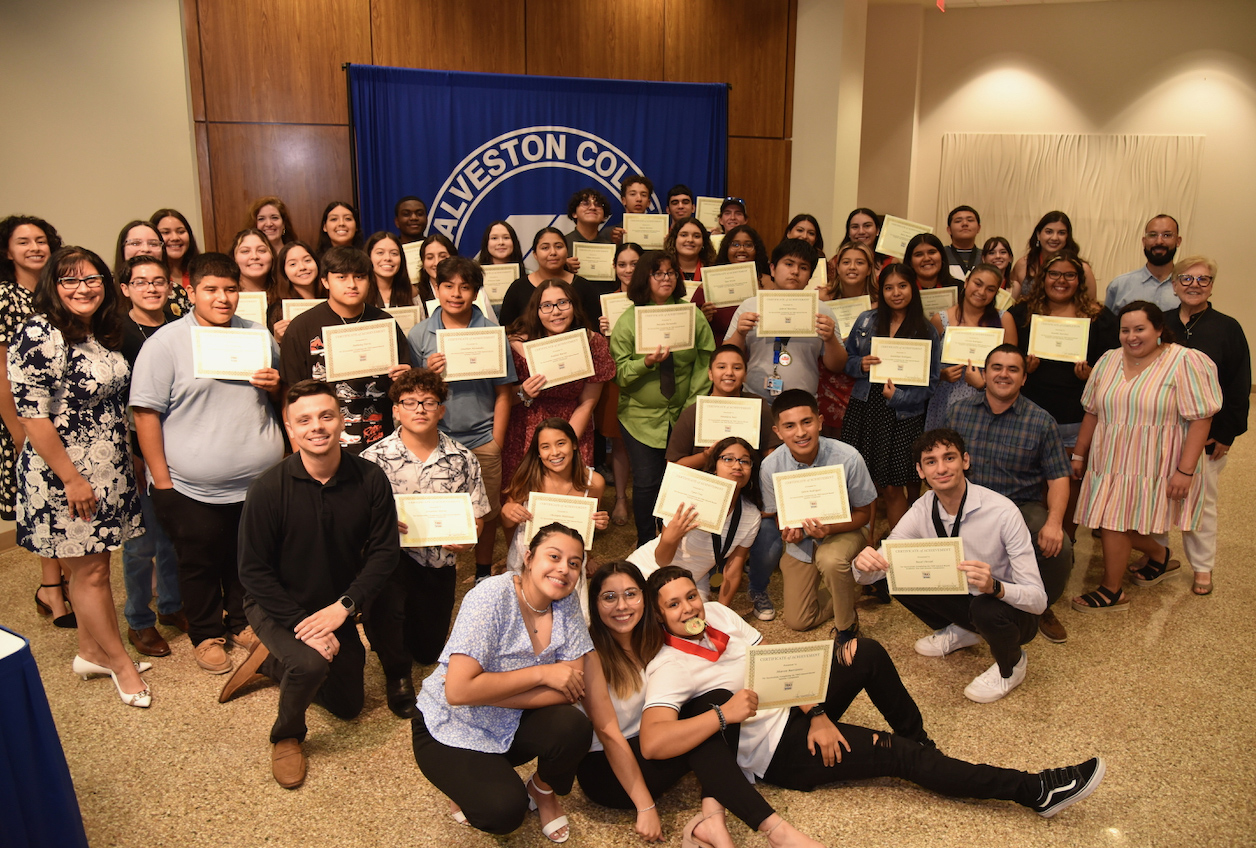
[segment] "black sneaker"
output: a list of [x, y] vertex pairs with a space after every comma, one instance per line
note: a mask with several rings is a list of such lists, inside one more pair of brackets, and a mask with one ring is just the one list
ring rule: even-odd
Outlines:
[[1098, 786], [1106, 773], [1106, 764], [1102, 758], [1094, 758], [1075, 766], [1045, 770], [1038, 775], [1042, 781], [1042, 792], [1038, 801], [1031, 806], [1042, 817], [1051, 817], [1071, 805], [1088, 797]]

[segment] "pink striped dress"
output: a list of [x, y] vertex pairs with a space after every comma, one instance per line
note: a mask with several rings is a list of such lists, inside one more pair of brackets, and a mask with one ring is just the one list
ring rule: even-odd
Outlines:
[[1202, 474], [1196, 473], [1185, 501], [1168, 499], [1167, 487], [1179, 460], [1190, 421], [1213, 416], [1221, 407], [1221, 395], [1215, 363], [1199, 351], [1170, 344], [1142, 374], [1125, 381], [1122, 366], [1123, 352], [1120, 348], [1106, 352], [1098, 361], [1084, 389], [1082, 403], [1087, 412], [1099, 416], [1091, 444], [1088, 469], [1081, 486], [1075, 520], [1085, 527], [1135, 531], [1145, 534], [1168, 532], [1172, 528], [1191, 530], [1197, 527], [1202, 509]]

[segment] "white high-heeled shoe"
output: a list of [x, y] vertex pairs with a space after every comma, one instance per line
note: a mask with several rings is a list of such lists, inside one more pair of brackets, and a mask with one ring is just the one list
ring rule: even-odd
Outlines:
[[[86, 660], [80, 656], [76, 655], [72, 663], [72, 669], [75, 674], [86, 680], [96, 677], [112, 676], [112, 671], [108, 667], [96, 664]], [[147, 662], [133, 662], [139, 673], [144, 673], [152, 668], [152, 664]]]
[[149, 708], [152, 699], [151, 692], [146, 683], [144, 689], [137, 693], [126, 693], [122, 691], [121, 687], [116, 675], [112, 672], [109, 673], [114, 683], [120, 698], [125, 705], [141, 708]]

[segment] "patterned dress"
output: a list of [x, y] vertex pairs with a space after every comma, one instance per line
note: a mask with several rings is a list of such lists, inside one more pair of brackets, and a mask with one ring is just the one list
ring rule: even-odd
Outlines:
[[[26, 318], [33, 312], [32, 293], [14, 281], [0, 281], [0, 346], [9, 346]], [[11, 521], [15, 520], [16, 480], [16, 448], [7, 426], [0, 425], [0, 519]]]
[[19, 416], [26, 418], [50, 418], [76, 468], [91, 486], [99, 505], [90, 522], [71, 516], [63, 483], [27, 441], [16, 463], [21, 484], [16, 503], [18, 544], [43, 557], [74, 557], [116, 549], [126, 540], [142, 534], [141, 511], [128, 449], [125, 409], [130, 370], [121, 352], [109, 350], [91, 337], [70, 346], [42, 314], [29, 318], [13, 339], [8, 352], [8, 372]]
[[1122, 349], [1109, 351], [1100, 358], [1087, 383], [1081, 400], [1086, 411], [1099, 416], [1091, 445], [1088, 470], [1081, 486], [1076, 515], [1077, 522], [1085, 527], [1136, 531], [1143, 534], [1164, 533], [1173, 528], [1192, 531], [1198, 524], [1202, 508], [1202, 474], [1196, 469], [1186, 501], [1169, 499], [1167, 487], [1179, 460], [1190, 421], [1214, 415], [1221, 407], [1221, 394], [1215, 365], [1207, 356], [1188, 348], [1170, 344], [1140, 375], [1124, 380]]

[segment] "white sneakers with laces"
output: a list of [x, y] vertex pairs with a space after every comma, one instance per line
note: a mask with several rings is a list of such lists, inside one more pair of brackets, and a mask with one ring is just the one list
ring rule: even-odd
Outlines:
[[953, 624], [946, 627], [918, 640], [915, 644], [915, 649], [917, 653], [924, 656], [941, 657], [960, 649], [977, 645], [982, 641], [982, 637], [978, 634]]
[[981, 703], [991, 703], [1002, 698], [1024, 681], [1027, 669], [1027, 656], [1022, 649], [1020, 659], [1014, 667], [1011, 677], [1003, 678], [997, 662], [971, 682], [964, 690], [964, 695], [974, 702]]

